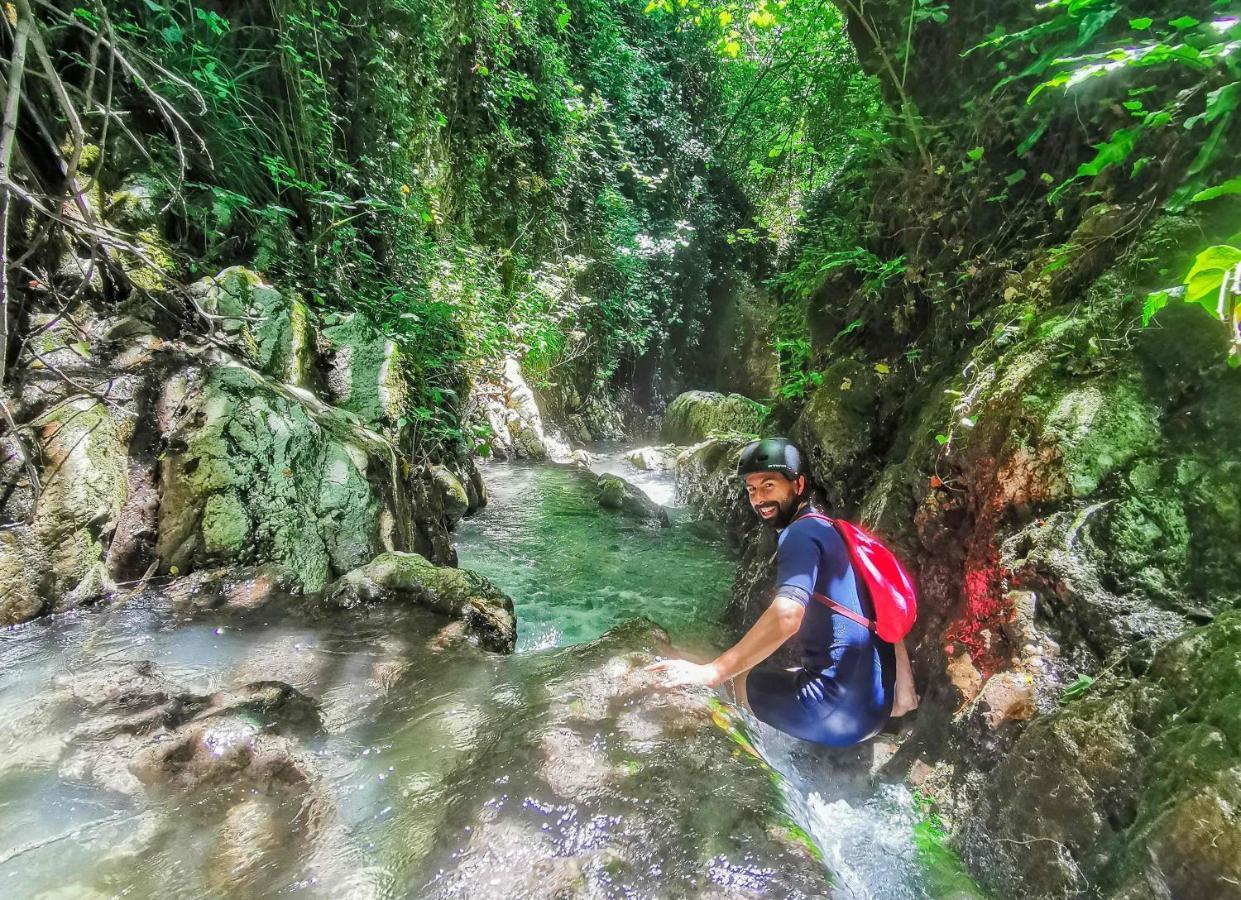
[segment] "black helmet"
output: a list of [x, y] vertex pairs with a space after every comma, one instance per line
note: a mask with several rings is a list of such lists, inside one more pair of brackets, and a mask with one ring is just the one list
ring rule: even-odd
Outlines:
[[803, 463], [802, 455], [798, 448], [786, 438], [778, 437], [753, 441], [743, 448], [737, 468], [737, 476], [743, 478], [750, 474], [769, 471], [782, 473], [790, 482], [807, 473]]

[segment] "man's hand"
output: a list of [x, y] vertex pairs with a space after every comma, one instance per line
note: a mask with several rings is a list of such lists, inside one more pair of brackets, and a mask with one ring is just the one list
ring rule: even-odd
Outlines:
[[663, 687], [668, 688], [705, 686], [706, 687], [716, 687], [724, 680], [714, 664], [697, 664], [681, 658], [654, 662], [646, 667], [644, 671], [663, 676]]

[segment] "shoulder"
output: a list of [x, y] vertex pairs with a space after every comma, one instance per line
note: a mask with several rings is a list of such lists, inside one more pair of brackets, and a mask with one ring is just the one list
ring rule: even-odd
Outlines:
[[812, 546], [822, 552], [832, 555], [843, 554], [847, 549], [841, 536], [830, 520], [817, 516], [803, 516], [792, 523], [781, 532], [779, 539], [779, 549], [798, 549]]

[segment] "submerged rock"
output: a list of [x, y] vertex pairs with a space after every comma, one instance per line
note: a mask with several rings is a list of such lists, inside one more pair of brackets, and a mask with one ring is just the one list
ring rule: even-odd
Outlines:
[[545, 654], [538, 667], [546, 687], [522, 714], [508, 740], [489, 742], [464, 770], [453, 775], [455, 815], [440, 831], [440, 838], [425, 867], [431, 876], [416, 894], [429, 898], [494, 896], [498, 878], [512, 896], [582, 898], [615, 896], [708, 898], [737, 897], [826, 898], [828, 877], [810, 847], [786, 839], [789, 825], [774, 772], [740, 748], [746, 740], [724, 713], [713, 711], [706, 691], [662, 691], [642, 669], [661, 649], [666, 636], [650, 623], [630, 622], [590, 643]]
[[598, 478], [596, 486], [596, 496], [599, 504], [605, 508], [616, 510], [628, 516], [643, 521], [655, 522], [664, 527], [670, 525], [667, 510], [652, 500], [640, 489], [616, 475], [604, 474]]
[[737, 394], [724, 395], [716, 392], [695, 390], [680, 394], [668, 405], [660, 432], [664, 440], [683, 445], [697, 443], [720, 433], [733, 433], [750, 434], [757, 433], [767, 413], [767, 408], [758, 402]]
[[468, 631], [486, 649], [505, 653], [513, 651], [516, 641], [516, 623], [512, 600], [482, 576], [464, 569], [435, 565], [416, 553], [388, 552], [342, 577], [327, 592], [328, 601], [334, 605], [347, 607], [360, 603], [411, 603], [463, 621]]

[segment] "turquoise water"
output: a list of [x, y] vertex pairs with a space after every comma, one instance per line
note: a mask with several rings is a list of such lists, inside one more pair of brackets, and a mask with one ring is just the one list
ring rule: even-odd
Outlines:
[[[457, 544], [461, 566], [483, 573], [515, 598], [520, 651], [588, 641], [628, 619], [647, 616], [667, 630], [677, 644], [713, 648], [724, 639], [722, 620], [730, 592], [735, 567], [722, 532], [711, 523], [691, 521], [684, 511], [672, 509], [672, 525], [666, 529], [640, 523], [599, 507], [593, 498], [592, 478], [570, 467], [528, 463], [495, 463], [484, 469], [490, 496], [490, 505], [458, 527]], [[623, 473], [661, 500], [671, 496], [670, 478], [643, 477], [632, 468]], [[600, 471], [618, 469], [613, 458], [604, 457]]]
[[[967, 890], [941, 890], [915, 840], [917, 817], [903, 787], [874, 788], [868, 773], [892, 749], [877, 741], [849, 754], [831, 754], [747, 723], [763, 761], [747, 753], [705, 696], [655, 691], [640, 667], [666, 648], [650, 626], [617, 624], [643, 616], [663, 625], [676, 643], [709, 652], [727, 641], [721, 623], [734, 567], [722, 536], [678, 511], [670, 528], [649, 528], [596, 507], [589, 478], [551, 466], [508, 464], [488, 467], [492, 505], [460, 528], [461, 562], [485, 572], [517, 601], [522, 651], [510, 657], [487, 654], [443, 634], [444, 620], [421, 609], [397, 606], [330, 611], [303, 597], [278, 598], [255, 610], [205, 609], [156, 593], [112, 609], [83, 610], [0, 632], [0, 897], [44, 899], [270, 897], [479, 900], [867, 897], [901, 900], [972, 896]], [[315, 725], [251, 704], [202, 720], [194, 711], [273, 680], [301, 691], [318, 713]], [[141, 757], [201, 723], [207, 731], [193, 766], [173, 752], [169, 769], [140, 784]], [[658, 497], [670, 496], [669, 478], [628, 473]], [[625, 468], [610, 456], [599, 467]]]

